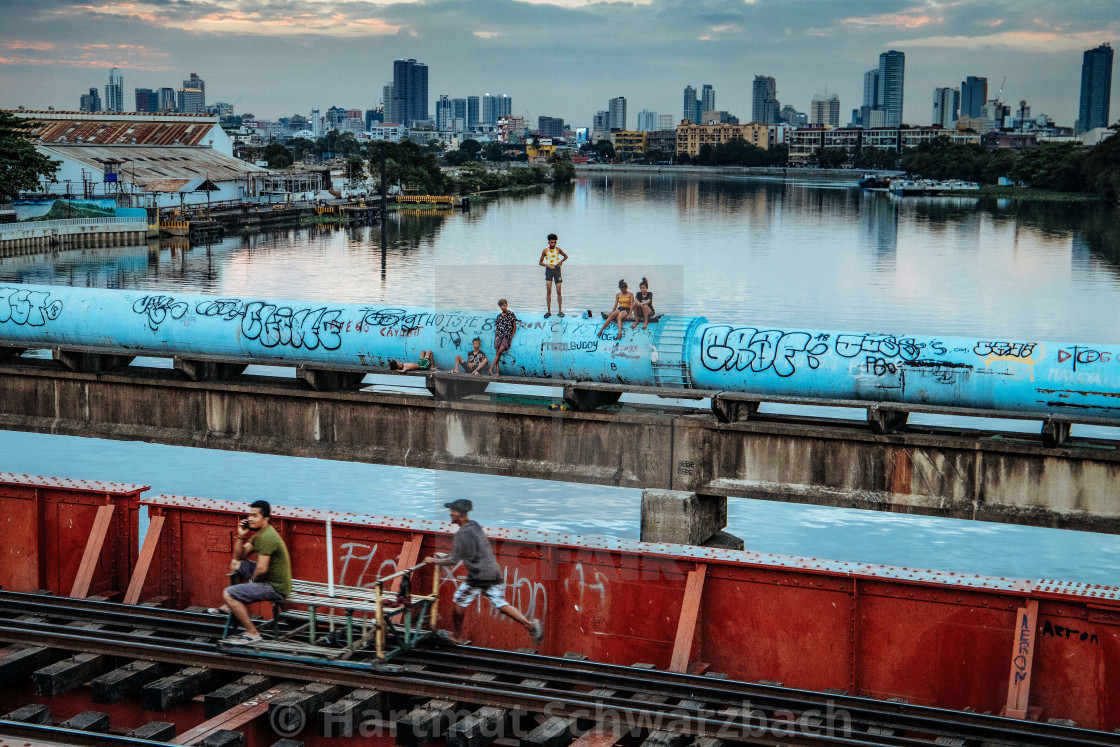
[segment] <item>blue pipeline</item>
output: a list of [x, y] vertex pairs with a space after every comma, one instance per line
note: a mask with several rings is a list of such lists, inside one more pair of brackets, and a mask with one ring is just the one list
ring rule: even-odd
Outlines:
[[[501, 370], [506, 375], [815, 398], [880, 401], [1120, 419], [1120, 346], [1045, 342], [1025, 339], [993, 339], [823, 331], [755, 325], [714, 324], [701, 317], [664, 317], [644, 331], [625, 325], [622, 339], [616, 341], [617, 325], [596, 336], [603, 320], [518, 313], [519, 327]], [[392, 360], [416, 360], [422, 350], [433, 350], [437, 367], [450, 368], [457, 354], [466, 357], [474, 337], [481, 338], [483, 351], [492, 358], [496, 311], [419, 309], [377, 303], [347, 304], [20, 285], [0, 286], [0, 345], [11, 347], [59, 347], [121, 354], [171, 356], [378, 371]]]

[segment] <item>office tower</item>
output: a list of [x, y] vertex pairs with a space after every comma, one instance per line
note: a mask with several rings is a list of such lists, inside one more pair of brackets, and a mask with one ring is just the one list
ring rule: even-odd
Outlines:
[[638, 114], [636, 127], [638, 131], [643, 131], [647, 132], [657, 130], [658, 113], [643, 108]]
[[480, 98], [477, 96], [468, 96], [467, 101], [467, 109], [466, 122], [468, 130], [474, 130], [478, 129], [480, 122]]
[[323, 121], [318, 108], [313, 108], [308, 119], [308, 126], [315, 138], [323, 137]]
[[428, 117], [428, 69], [426, 64], [420, 63], [413, 59], [398, 59], [393, 62], [393, 118], [395, 122], [410, 126], [417, 121], [426, 121]]
[[[386, 122], [392, 122], [393, 110], [392, 112], [393, 96], [393, 85], [391, 82], [386, 84], [382, 87], [382, 93], [381, 106]], [[399, 124], [399, 122], [394, 123]]]
[[346, 109], [338, 106], [331, 106], [326, 113], [326, 119], [328, 125], [327, 130], [342, 130], [348, 115]]
[[384, 109], [382, 105], [365, 111], [365, 128], [367, 131], [372, 130], [375, 123], [384, 123]]
[[463, 98], [452, 99], [452, 109], [454, 118], [463, 120], [464, 128], [468, 119], [467, 108], [468, 110], [467, 99]]
[[564, 120], [558, 117], [544, 116], [538, 116], [538, 132], [541, 137], [556, 138], [564, 138]]
[[80, 111], [94, 112], [102, 110], [102, 101], [97, 88], [90, 88], [88, 94], [81, 95], [80, 100]]
[[832, 94], [826, 96], [814, 95], [811, 104], [810, 121], [814, 124], [838, 127], [840, 120], [840, 102], [838, 94]]
[[1110, 95], [1113, 61], [1113, 49], [1106, 43], [1098, 47], [1084, 52], [1083, 59], [1078, 126], [1078, 133], [1098, 128], [1109, 127], [1110, 103]]
[[106, 86], [105, 91], [105, 99], [104, 103], [106, 111], [117, 112], [123, 111], [123, 76], [118, 68], [112, 68], [109, 77], [109, 82]]
[[701, 103], [701, 111], [715, 111], [715, 94], [713, 86], [709, 84], [703, 84], [700, 97]]
[[752, 121], [761, 124], [770, 125], [779, 123], [780, 105], [776, 97], [776, 82], [773, 77], [756, 75], [754, 79], [752, 90]]
[[661, 131], [674, 130], [677, 123], [673, 115], [669, 114], [657, 114], [657, 125], [656, 130]]
[[447, 131], [451, 129], [451, 121], [454, 116], [454, 110], [452, 102], [448, 95], [440, 95], [436, 103], [436, 128], [440, 131]]
[[699, 123], [701, 114], [701, 103], [696, 94], [696, 89], [691, 86], [686, 86], [684, 90], [683, 101], [682, 119], [695, 123]]
[[880, 75], [880, 70], [877, 68], [867, 71], [864, 75], [862, 106], [874, 109], [879, 105]]
[[488, 92], [483, 95], [481, 102], [482, 111], [481, 118], [481, 123], [490, 126], [494, 126], [497, 120], [495, 100], [497, 99]]
[[903, 52], [892, 50], [880, 55], [879, 75], [878, 108], [884, 111], [885, 126], [896, 127], [902, 124], [905, 57]]
[[176, 110], [176, 93], [174, 89], [170, 87], [161, 87], [159, 90], [159, 111], [164, 112], [172, 112]]
[[512, 116], [512, 99], [508, 94], [503, 93], [495, 100], [495, 112], [498, 118], [506, 117], [507, 118]]
[[933, 125], [948, 129], [953, 128], [959, 117], [960, 101], [961, 97], [958, 89], [946, 87], [942, 88], [935, 88], [933, 95]]
[[609, 112], [600, 110], [593, 117], [592, 132], [606, 132], [609, 128]]
[[183, 89], [192, 89], [200, 91], [201, 93], [202, 108], [205, 109], [205, 83], [196, 73], [192, 72], [189, 78], [183, 81]]
[[627, 121], [626, 98], [621, 96], [610, 99], [608, 108], [609, 116], [609, 125], [608, 129], [615, 131], [627, 129]]
[[204, 93], [201, 89], [187, 88], [181, 88], [176, 91], [177, 97], [177, 111], [181, 113], [200, 113], [204, 112]]
[[159, 97], [157, 92], [151, 89], [143, 88], [137, 88], [135, 91], [135, 111], [140, 112], [154, 113], [159, 111]]
[[961, 85], [960, 91], [961, 95], [959, 117], [981, 117], [981, 111], [987, 100], [987, 78], [968, 75]]

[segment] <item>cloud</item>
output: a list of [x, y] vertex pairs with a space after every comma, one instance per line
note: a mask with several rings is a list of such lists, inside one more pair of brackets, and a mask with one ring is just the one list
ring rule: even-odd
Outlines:
[[499, 33], [494, 31], [476, 31], [472, 33], [476, 37], [483, 39], [491, 39], [499, 36]]
[[928, 13], [926, 8], [912, 8], [894, 13], [887, 13], [863, 17], [848, 18], [842, 19], [841, 23], [858, 26], [872, 27], [881, 26], [908, 29], [919, 28], [931, 24], [939, 24], [944, 21], [944, 17], [939, 15], [935, 16]]
[[1116, 34], [1098, 31], [1075, 32], [1035, 31], [1023, 30], [1019, 31], [1008, 31], [976, 36], [933, 36], [924, 38], [899, 40], [889, 42], [889, 46], [974, 49], [982, 47], [1000, 47], [1031, 52], [1050, 53], [1082, 51], [1087, 48], [1099, 45], [1102, 41], [1115, 38]]
[[52, 42], [20, 40], [0, 43], [0, 47], [12, 50], [48, 51], [55, 49], [57, 45]]

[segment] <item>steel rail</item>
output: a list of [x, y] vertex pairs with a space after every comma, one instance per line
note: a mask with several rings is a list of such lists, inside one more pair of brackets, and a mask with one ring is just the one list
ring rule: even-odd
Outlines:
[[[616, 689], [635, 693], [635, 697], [594, 698], [584, 693], [550, 687], [526, 691], [511, 683], [480, 683], [468, 674], [407, 671], [400, 667], [384, 673], [355, 662], [313, 663], [292, 661], [291, 657], [235, 656], [219, 652], [215, 643], [177, 642], [171, 646], [147, 636], [101, 630], [82, 630], [29, 621], [8, 621], [0, 626], [0, 639], [130, 658], [151, 659], [188, 666], [198, 666], [391, 691], [411, 695], [539, 711], [559, 715], [588, 715], [608, 711], [627, 716], [631, 725], [654, 729], [668, 718], [675, 730], [695, 734], [717, 734], [724, 739], [758, 739], [757, 730], [779, 733], [792, 728], [788, 720], [762, 716], [752, 724], [735, 724], [735, 713], [720, 713], [709, 707], [685, 708], [677, 704], [637, 700], [637, 695], [668, 695], [672, 699], [714, 702], [728, 709], [743, 709], [744, 701], [729, 699], [728, 695], [763, 697], [770, 710], [796, 711], [828, 699], [813, 693], [698, 677], [487, 650], [425, 657], [438, 666], [460, 667], [471, 662], [475, 671], [497, 668], [504, 676], [515, 670], [519, 678], [537, 674], [551, 684], [575, 679], [574, 684], [616, 684]], [[1023, 745], [1120, 745], [1120, 737], [1094, 731], [985, 716], [963, 723], [952, 721], [962, 713], [900, 704], [883, 710], [881, 702], [839, 695], [835, 699], [856, 709], [851, 722], [892, 727], [945, 736], [982, 736], [993, 743]], [[793, 735], [797, 744], [846, 744], [847, 739], [833, 735], [821, 738]], [[928, 740], [875, 734], [877, 744], [929, 744]], [[759, 702], [751, 702], [746, 711], [755, 716]], [[867, 743], [865, 734], [856, 743]], [[899, 713], [908, 710], [920, 715]]]
[[64, 745], [76, 747], [116, 747], [166, 747], [167, 742], [155, 741], [106, 733], [91, 732], [38, 724], [34, 724], [0, 719], [0, 737], [5, 737], [33, 741], [39, 744]]

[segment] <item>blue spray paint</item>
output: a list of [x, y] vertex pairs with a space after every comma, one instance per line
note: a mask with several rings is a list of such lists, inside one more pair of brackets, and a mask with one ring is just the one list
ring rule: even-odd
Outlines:
[[[597, 338], [601, 320], [522, 313], [511, 351], [502, 363], [506, 375], [834, 399], [850, 399], [979, 408], [1046, 414], [1060, 412], [1120, 420], [1120, 346], [1088, 345], [1019, 339], [987, 339], [841, 332], [708, 323], [703, 317], [665, 317], [645, 331], [624, 326], [623, 339], [615, 341], [616, 325]], [[493, 311], [416, 309], [382, 304], [348, 304], [16, 285], [0, 286], [0, 346], [67, 347], [112, 353], [245, 360], [282, 365], [319, 365], [357, 370], [385, 371], [389, 360], [415, 360], [422, 350], [433, 349], [438, 368], [450, 368], [456, 354], [466, 356], [476, 335], [488, 356], [492, 356], [496, 307]]]

